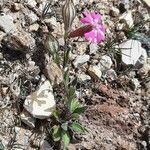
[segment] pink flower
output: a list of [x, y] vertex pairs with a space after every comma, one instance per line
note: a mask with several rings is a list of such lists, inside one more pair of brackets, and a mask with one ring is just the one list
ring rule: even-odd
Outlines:
[[91, 12], [85, 12], [84, 15], [85, 17], [80, 20], [84, 25], [85, 23], [85, 26], [83, 26], [70, 33], [69, 37], [74, 37], [83, 36], [89, 41], [93, 43], [99, 43], [105, 39], [105, 31], [104, 27], [101, 22], [101, 15], [97, 13], [93, 12], [89, 13]]
[[92, 30], [91, 31], [84, 34], [85, 38], [90, 41], [94, 43], [99, 43], [105, 39], [105, 31], [104, 27], [101, 23], [101, 15], [97, 13], [93, 12], [92, 13], [88, 12], [86, 12], [84, 13], [85, 17], [80, 20], [83, 24], [92, 26]]

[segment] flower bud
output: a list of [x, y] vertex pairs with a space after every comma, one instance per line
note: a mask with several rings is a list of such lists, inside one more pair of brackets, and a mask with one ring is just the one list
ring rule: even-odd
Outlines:
[[92, 30], [92, 26], [90, 25], [85, 25], [87, 26], [83, 26], [71, 32], [70, 33], [68, 36], [70, 38], [80, 37], [84, 36], [84, 34], [91, 31]]
[[46, 49], [53, 55], [58, 52], [59, 46], [59, 44], [55, 37], [53, 35], [49, 34], [46, 39], [45, 44]]
[[73, 21], [76, 15], [76, 12], [75, 7], [72, 0], [66, 0], [66, 1], [63, 7], [62, 12], [63, 19], [64, 23], [65, 32], [68, 32], [70, 29]]

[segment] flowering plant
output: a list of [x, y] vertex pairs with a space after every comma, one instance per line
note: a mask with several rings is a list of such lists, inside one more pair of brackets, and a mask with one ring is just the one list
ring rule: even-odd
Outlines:
[[83, 36], [89, 41], [93, 43], [98, 43], [102, 42], [105, 38], [105, 29], [103, 23], [102, 25], [101, 16], [99, 13], [91, 12], [85, 12], [83, 13], [84, 17], [79, 20], [85, 25], [81, 27], [70, 33], [69, 36], [71, 38], [76, 37]]

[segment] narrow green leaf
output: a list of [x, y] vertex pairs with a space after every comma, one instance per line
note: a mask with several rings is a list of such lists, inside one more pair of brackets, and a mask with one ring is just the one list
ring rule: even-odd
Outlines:
[[60, 113], [59, 115], [58, 111], [54, 111], [56, 112], [53, 112], [53, 115], [58, 122], [60, 122]]
[[77, 99], [72, 99], [70, 105], [70, 112], [73, 113], [74, 113], [74, 112], [79, 106], [80, 105]]
[[74, 122], [69, 126], [73, 131], [80, 133], [84, 133], [86, 130], [81, 124]]
[[75, 87], [77, 85], [78, 79], [76, 76], [73, 80], [72, 79], [71, 85]]
[[69, 89], [68, 99], [71, 100], [75, 98], [76, 98], [76, 96], [75, 89], [76, 91], [75, 87], [71, 86]]
[[79, 107], [75, 109], [73, 113], [81, 114], [85, 112], [86, 108], [87, 107]]
[[68, 132], [67, 131], [63, 131], [62, 134], [62, 138], [64, 145], [64, 150], [66, 150], [70, 142], [70, 136]]
[[67, 71], [69, 70], [65, 71], [64, 76], [65, 85], [68, 86], [69, 80], [69, 71]]
[[54, 142], [55, 141], [59, 141], [61, 138], [61, 130], [60, 126], [55, 125], [54, 127], [53, 125], [53, 133], [52, 134]]

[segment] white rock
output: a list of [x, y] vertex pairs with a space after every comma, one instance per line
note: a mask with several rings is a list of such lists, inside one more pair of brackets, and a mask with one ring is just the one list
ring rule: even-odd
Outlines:
[[30, 114], [24, 109], [20, 115], [21, 121], [28, 125], [29, 127], [34, 128], [35, 126], [35, 118], [32, 117], [31, 114]]
[[145, 63], [147, 59], [147, 55], [145, 49], [141, 47], [141, 43], [139, 41], [135, 40], [129, 40], [119, 45], [120, 50], [121, 48], [122, 60], [123, 62], [128, 65], [130, 64], [135, 65], [139, 59], [139, 63], [138, 61], [139, 64], [140, 62], [139, 58], [142, 56], [143, 57], [143, 61], [142, 63]]
[[37, 7], [36, 6], [37, 4], [35, 0], [28, 0], [27, 3], [27, 5], [31, 8]]
[[119, 20], [120, 18], [120, 21], [125, 21], [125, 23], [129, 26], [127, 27], [132, 27], [134, 22], [133, 19], [132, 15], [132, 11], [129, 11], [124, 13], [120, 16]]
[[36, 23], [29, 26], [29, 31], [37, 31], [39, 28], [39, 24]]
[[79, 74], [78, 76], [79, 80], [84, 81], [82, 82], [86, 81], [91, 80], [91, 77], [89, 75], [83, 74]]
[[27, 15], [29, 23], [31, 24], [35, 23], [38, 19], [37, 15], [35, 13], [31, 13]]
[[90, 66], [88, 70], [89, 75], [93, 78], [96, 79], [100, 79], [102, 75], [102, 73], [99, 67], [97, 66]]
[[52, 87], [49, 81], [47, 79], [40, 87], [39, 89], [30, 95], [28, 96], [27, 97], [24, 103], [24, 108], [31, 114], [36, 118], [42, 119], [46, 119], [46, 118], [50, 117], [54, 110], [55, 110], [56, 104], [53, 93]]
[[100, 69], [102, 72], [111, 68], [112, 64], [113, 64], [111, 58], [108, 56], [107, 55], [103, 55], [100, 60], [98, 65]]
[[84, 55], [80, 55], [76, 57], [73, 63], [75, 67], [77, 67], [82, 64], [86, 63], [88, 60], [89, 62], [90, 56], [85, 54]]
[[94, 43], [91, 43], [89, 47], [90, 49], [90, 54], [95, 54], [96, 53], [98, 49], [98, 45]]
[[14, 22], [13, 24], [13, 19], [10, 15], [2, 14], [0, 16], [0, 29], [4, 31], [6, 33], [14, 32], [16, 29]]

